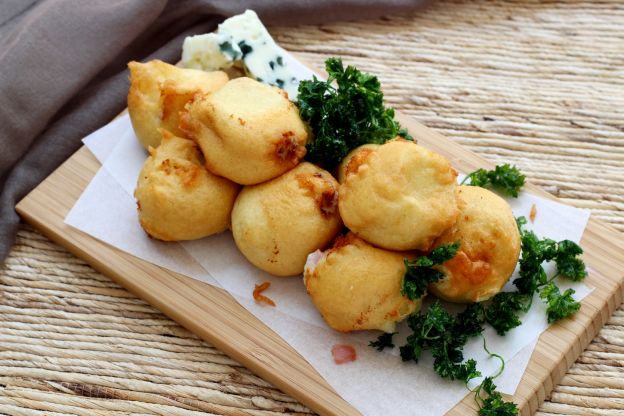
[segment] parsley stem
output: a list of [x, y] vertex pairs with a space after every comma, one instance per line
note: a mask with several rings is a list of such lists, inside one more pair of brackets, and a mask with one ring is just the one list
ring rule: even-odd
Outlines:
[[[434, 339], [437, 337], [428, 337], [429, 333], [433, 327], [434, 326], [430, 326], [427, 328], [423, 326], [423, 332], [422, 330], [421, 335], [423, 339]], [[425, 328], [426, 328], [426, 332], [425, 329]]]
[[459, 185], [463, 185], [470, 177], [470, 175], [466, 175], [462, 181], [461, 181]]
[[548, 279], [546, 283], [539, 285], [538, 289], [543, 286], [550, 284], [556, 278], [560, 276], [560, 273], [556, 273], [556, 274], [549, 279]]
[[484, 400], [481, 396], [482, 384], [479, 384], [474, 390], [470, 390], [474, 393], [474, 398], [475, 402], [480, 409], [481, 407], [482, 409]]
[[483, 347], [487, 354], [488, 353], [489, 357], [494, 357], [499, 359], [501, 363], [501, 366], [495, 375], [490, 378], [495, 379], [503, 373], [505, 366], [505, 362], [504, 358], [500, 355], [496, 353], [493, 353], [489, 351], [486, 345], [486, 338], [482, 335], [481, 334], [483, 341]]

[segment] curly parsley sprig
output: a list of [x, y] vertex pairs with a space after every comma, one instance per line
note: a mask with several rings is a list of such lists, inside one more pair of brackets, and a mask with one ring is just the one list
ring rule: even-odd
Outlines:
[[459, 241], [451, 244], [442, 245], [436, 248], [427, 256], [421, 257], [414, 261], [404, 260], [405, 266], [405, 272], [402, 283], [401, 294], [408, 297], [411, 300], [419, 299], [424, 295], [429, 284], [439, 281], [444, 277], [444, 273], [438, 270], [433, 268], [433, 266], [440, 265], [453, 258], [456, 254], [460, 246]]
[[[463, 349], [468, 339], [483, 334], [483, 304], [475, 303], [468, 305], [463, 312], [453, 316], [437, 301], [426, 312], [413, 315], [408, 318], [408, 325], [413, 332], [407, 339], [407, 344], [400, 348], [401, 358], [405, 361], [418, 361], [424, 351], [429, 349], [434, 359], [434, 371], [442, 377], [454, 380], [460, 380], [467, 384], [470, 380], [480, 377], [481, 373], [476, 368], [476, 361], [472, 359], [464, 360]], [[505, 402], [493, 383], [493, 379], [499, 376], [504, 371], [504, 359], [499, 355], [489, 351], [483, 337], [483, 347], [490, 357], [495, 357], [501, 361], [501, 366], [497, 374], [491, 377], [486, 377], [483, 381], [474, 391], [476, 400], [480, 408], [479, 415], [493, 415], [510, 416], [518, 414], [517, 406], [512, 402]]]
[[540, 290], [540, 298], [544, 299], [547, 303], [547, 315], [548, 323], [552, 323], [576, 313], [580, 307], [580, 303], [574, 300], [571, 296], [576, 292], [572, 289], [568, 289], [562, 294], [557, 286], [551, 282]]
[[491, 187], [497, 189], [510, 196], [517, 197], [519, 191], [525, 183], [525, 177], [516, 166], [506, 164], [498, 165], [493, 170], [479, 169], [467, 175], [461, 183], [462, 184], [469, 180], [468, 186]]
[[[411, 361], [418, 362], [424, 351], [430, 351], [434, 360], [434, 371], [442, 377], [452, 380], [461, 380], [467, 385], [470, 380], [481, 377], [481, 373], [476, 369], [477, 362], [473, 359], [464, 360], [463, 349], [469, 339], [481, 335], [483, 339], [483, 347], [490, 357], [495, 357], [501, 361], [501, 366], [498, 372], [492, 377], [486, 377], [474, 391], [476, 401], [479, 407], [479, 415], [492, 416], [496, 415], [507, 416], [514, 416], [518, 414], [517, 406], [512, 402], [505, 402], [492, 381], [502, 373], [505, 365], [504, 360], [500, 355], [490, 352], [487, 348], [485, 339], [482, 334], [485, 322], [483, 305], [479, 303], [468, 304], [462, 313], [452, 316], [437, 300], [425, 313], [421, 312], [409, 316], [407, 323], [412, 332], [407, 338], [406, 344], [400, 347], [400, 354], [403, 361]], [[394, 332], [380, 335], [376, 341], [372, 341], [369, 345], [380, 351], [388, 347], [394, 347], [392, 340]]]
[[[538, 292], [540, 297], [547, 303], [547, 322], [552, 323], [572, 315], [580, 308], [580, 303], [574, 300], [572, 295], [576, 292], [572, 289], [568, 289], [562, 293], [553, 281], [558, 275], [576, 282], [582, 280], [588, 275], [584, 263], [578, 256], [584, 252], [579, 245], [569, 240], [556, 241], [546, 238], [541, 239], [532, 231], [523, 229], [527, 218], [521, 217], [516, 219], [521, 235], [522, 254], [519, 263], [519, 276], [513, 283], [519, 291], [513, 292], [502, 292], [494, 296], [485, 312], [486, 321], [501, 335], [520, 325], [519, 314], [528, 310], [531, 305], [534, 293]], [[557, 270], [555, 276], [548, 276], [542, 263], [554, 260]]]
[[405, 138], [411, 139], [407, 131], [401, 127], [394, 117], [394, 109], [385, 107], [379, 81], [375, 76], [362, 72], [351, 66], [344, 67], [341, 58], [330, 58], [325, 61], [325, 67], [329, 76], [326, 82], [315, 77], [311, 80], [304, 80], [299, 84], [297, 105], [302, 119], [308, 122], [314, 134], [313, 140], [308, 144], [306, 159], [330, 169], [339, 164], [349, 151], [361, 145], [369, 143], [381, 144], [399, 135]]
[[[485, 377], [481, 384], [473, 390], [475, 400], [479, 408], [478, 414], [481, 416], [514, 416], [518, 415], [518, 409], [515, 403], [511, 402], [505, 402], [500, 392], [496, 391], [496, 386], [492, 381], [503, 373], [505, 366], [505, 362], [502, 356], [498, 354], [490, 352], [487, 347], [485, 337], [483, 337], [483, 347], [490, 357], [500, 359], [501, 365], [497, 373], [489, 377]], [[483, 393], [487, 394], [487, 397], [484, 397]]]
[[393, 336], [397, 333], [384, 333], [378, 337], [377, 340], [369, 342], [369, 346], [374, 348], [378, 350], [378, 351], [382, 351], [386, 348], [394, 348], [395, 344], [393, 342]]
[[[481, 333], [483, 328], [474, 327], [472, 322], [467, 321], [472, 318], [472, 313], [460, 314], [454, 317], [437, 300], [425, 314], [421, 313], [411, 315], [408, 319], [408, 325], [412, 332], [407, 338], [407, 343], [400, 347], [400, 354], [403, 361], [418, 361], [423, 351], [429, 350], [434, 358], [434, 371], [442, 377], [454, 380], [460, 380], [466, 383], [472, 379], [482, 375], [476, 368], [476, 362], [473, 358], [463, 362], [463, 348], [468, 339]], [[464, 330], [470, 328], [469, 332]]]
[[525, 312], [530, 308], [530, 304], [532, 297], [518, 292], [501, 292], [494, 296], [484, 311], [484, 315], [485, 321], [493, 327], [500, 336], [504, 335], [510, 330], [522, 324], [519, 317], [519, 312]]
[[511, 402], [505, 402], [501, 394], [496, 390], [496, 386], [493, 382], [493, 378], [487, 376], [482, 383], [474, 390], [475, 396], [475, 400], [479, 407], [478, 416], [515, 416], [519, 414], [519, 411], [515, 403]]

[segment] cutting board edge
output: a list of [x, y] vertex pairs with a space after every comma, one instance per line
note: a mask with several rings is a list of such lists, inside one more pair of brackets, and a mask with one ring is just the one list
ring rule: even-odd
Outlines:
[[[71, 236], [80, 235], [134, 260], [138, 262], [160, 270], [164, 274], [187, 280], [192, 284], [204, 286], [212, 290], [219, 291], [224, 295], [229, 298], [261, 326], [267, 326], [243, 308], [227, 291], [146, 262], [106, 244], [66, 224], [61, 220], [58, 226], [65, 228], [66, 234], [60, 234], [51, 226], [47, 224], [37, 215], [32, 214], [35, 209], [31, 209], [30, 203], [36, 204], [36, 196], [46, 179], [16, 205], [16, 210], [23, 219], [51, 240], [64, 247], [70, 252], [85, 261], [97, 271], [107, 276], [132, 293], [143, 299], [185, 328], [207, 341], [266, 380], [277, 386], [286, 393], [297, 398], [300, 402], [322, 415], [332, 415], [339, 414], [351, 416], [361, 416], [361, 414], [337, 394], [322, 378], [311, 365], [282, 340], [288, 348], [293, 350], [309, 368], [323, 381], [325, 392], [336, 397], [330, 400], [319, 401], [317, 397], [305, 389], [294, 390], [290, 380], [280, 377], [272, 363], [267, 363], [267, 355], [260, 351], [253, 351], [247, 356], [220, 339], [219, 334], [210, 332], [206, 328], [196, 325], [191, 318], [184, 317], [175, 310], [154, 298], [150, 293], [139, 288], [129, 279], [112, 269], [107, 265], [81, 248]], [[51, 174], [48, 178], [52, 177], [62, 171], [65, 164], [77, 155], [89, 151], [83, 146], [71, 157]]]
[[[591, 328], [585, 328], [583, 340], [579, 341], [576, 348], [572, 343], [564, 355], [564, 359], [554, 365], [545, 381], [545, 384], [534, 385], [523, 394], [521, 406], [523, 414], [534, 412], [548, 395], [567, 370], [597, 333], [599, 329], [622, 301], [624, 289], [620, 278], [619, 287], [604, 303], [608, 310], [600, 309], [593, 314]], [[323, 414], [334, 414], [331, 409], [324, 408], [316, 402], [310, 402], [310, 398], [302, 396], [301, 391], [294, 391], [281, 380], [275, 380], [274, 374], [266, 371], [253, 363], [246, 363], [247, 359], [238, 359], [237, 354], [226, 345], [222, 349], [229, 355], [238, 360], [263, 377], [311, 408]], [[55, 235], [53, 231], [46, 226], [45, 222], [30, 215], [28, 205], [29, 199], [36, 197], [38, 187], [21, 201], [16, 208], [23, 217], [50, 238], [65, 247], [70, 243], [60, 235]], [[468, 408], [474, 409], [473, 399], [468, 394], [465, 399], [448, 413], [449, 415], [464, 414], [462, 410]], [[601, 228], [618, 239], [622, 239], [621, 235], [611, 227], [595, 219], [591, 219], [588, 228], [596, 227]], [[201, 336], [219, 347], [220, 342], [215, 342], [215, 336], [200, 329], [191, 330], [196, 333], [201, 332]], [[113, 275], [105, 269], [104, 274], [108, 275], [123, 286], [127, 288], [128, 282], [121, 276]], [[68, 249], [79, 257], [83, 258], [87, 255], [81, 249], [68, 247]], [[179, 318], [172, 318], [188, 329], [190, 324]], [[460, 147], [462, 152], [470, 152], [454, 142], [453, 145]], [[526, 386], [526, 382], [521, 382], [519, 390]], [[175, 315], [175, 311], [168, 311], [167, 316]], [[95, 263], [96, 270], [104, 270]], [[470, 153], [471, 156], [475, 156], [481, 162], [481, 157]], [[64, 167], [65, 164], [56, 170], [51, 176]], [[445, 144], [448, 145], [449, 139], [444, 138]], [[541, 196], [545, 191], [539, 190], [538, 192]], [[89, 152], [82, 148], [78, 151]], [[128, 288], [135, 293], [136, 289]], [[485, 165], [490, 164], [486, 160]], [[557, 199], [549, 195], [553, 199]], [[624, 246], [624, 242], [620, 243]]]

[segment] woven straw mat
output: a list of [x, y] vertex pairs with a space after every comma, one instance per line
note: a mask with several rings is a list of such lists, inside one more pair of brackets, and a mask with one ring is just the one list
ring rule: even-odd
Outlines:
[[[624, 5], [620, 2], [510, 2], [496, 1], [440, 2], [413, 16], [389, 17], [373, 21], [315, 26], [269, 28], [277, 41], [287, 49], [301, 54], [307, 61], [320, 65], [327, 56], [342, 56], [346, 62], [379, 75], [389, 104], [497, 163], [509, 162], [518, 165], [530, 179], [570, 205], [591, 209], [593, 215], [624, 232]], [[241, 366], [27, 226], [22, 226], [12, 253], [0, 271], [0, 413], [15, 415], [66, 414], [95, 415], [142, 414], [183, 415], [209, 414], [226, 415], [311, 414], [309, 410]], [[624, 308], [620, 307], [540, 408], [540, 414], [624, 415]]]

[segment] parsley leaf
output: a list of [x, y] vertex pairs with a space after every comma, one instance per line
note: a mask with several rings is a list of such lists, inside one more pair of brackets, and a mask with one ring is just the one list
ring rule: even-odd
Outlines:
[[436, 282], [444, 278], [444, 273], [431, 267], [442, 264], [455, 256], [460, 246], [459, 242], [454, 243], [442, 245], [436, 248], [427, 256], [421, 257], [414, 261], [404, 260], [405, 266], [405, 272], [402, 283], [401, 294], [412, 300], [418, 299], [424, 295], [429, 284]]
[[[315, 76], [312, 80], [300, 81], [298, 92], [298, 105], [301, 118], [309, 123], [315, 137], [307, 146], [306, 159], [330, 169], [339, 164], [350, 150], [367, 143], [381, 144], [399, 135], [409, 139], [409, 135], [394, 118], [394, 109], [385, 107], [379, 81], [375, 76], [362, 72], [351, 66], [344, 67], [340, 58], [330, 58], [325, 61], [325, 67], [329, 77], [327, 81], [318, 80]], [[336, 87], [332, 84], [336, 80]]]
[[522, 216], [518, 216], [520, 217], [516, 217], [516, 224], [521, 235], [524, 232], [523, 227], [527, 224], [527, 220], [526, 217]]
[[382, 351], [386, 348], [394, 348], [393, 337], [396, 333], [384, 333], [377, 338], [377, 340], [369, 342], [369, 346], [374, 348], [378, 350], [378, 351]]
[[462, 337], [464, 342], [469, 338], [481, 334], [483, 331], [483, 326], [485, 322], [484, 309], [483, 304], [479, 303], [474, 303], [467, 305], [465, 310], [457, 315], [454, 330], [455, 337]]
[[413, 331], [407, 338], [407, 344], [400, 348], [401, 358], [405, 361], [413, 360], [417, 363], [423, 350], [429, 348], [438, 340], [443, 337], [446, 331], [450, 329], [453, 323], [453, 318], [442, 306], [438, 300], [428, 310], [426, 314], [421, 313], [410, 315], [407, 320], [409, 328]]
[[522, 324], [517, 314], [521, 311], [526, 311], [528, 303], [531, 297], [518, 292], [500, 292], [492, 298], [491, 302], [485, 311], [485, 319], [496, 331], [500, 336], [504, 335], [510, 330]]
[[587, 275], [584, 263], [581, 259], [577, 258], [577, 256], [583, 253], [582, 248], [577, 244], [569, 240], [563, 240], [557, 244], [557, 251], [554, 259], [556, 263], [558, 274], [574, 281], [579, 281], [584, 279]]
[[417, 266], [405, 258], [405, 272], [402, 283], [401, 294], [408, 297], [411, 300], [415, 300], [421, 298], [425, 293], [430, 283], [436, 282], [444, 278], [444, 273], [438, 270], [427, 267]]
[[544, 284], [547, 280], [546, 274], [541, 264], [555, 253], [556, 244], [553, 240], [547, 239], [541, 240], [531, 231], [524, 231], [521, 238], [522, 254], [519, 263], [520, 264], [519, 277], [514, 280], [514, 284], [522, 294], [531, 295], [535, 292], [540, 284]]
[[411, 136], [406, 128], [400, 128], [400, 129], [397, 134], [399, 136], [405, 139], [410, 140], [414, 140], [413, 137], [414, 136]]
[[480, 377], [481, 373], [476, 368], [476, 362], [473, 358], [468, 360], [464, 363], [461, 363], [463, 356], [460, 349], [455, 348], [448, 352], [441, 349], [435, 349], [431, 352], [435, 359], [434, 362], [434, 371], [443, 378], [448, 378], [451, 380], [460, 380], [466, 383], [471, 379]]
[[577, 257], [584, 252], [579, 245], [569, 240], [563, 240], [559, 242], [546, 238], [540, 239], [536, 236], [534, 232], [523, 230], [521, 239], [522, 255], [519, 262], [520, 266], [519, 277], [513, 282], [522, 294], [532, 294], [540, 287], [548, 283], [548, 278], [542, 265], [543, 261], [555, 261], [557, 268], [557, 274], [575, 281], [579, 281], [585, 278], [587, 275], [584, 262]]
[[460, 242], [453, 243], [441, 245], [437, 247], [427, 256], [419, 258], [416, 262], [419, 266], [430, 267], [434, 265], [439, 265], [453, 258], [456, 254], [460, 246]]
[[434, 360], [434, 371], [442, 377], [453, 380], [457, 379], [466, 382], [481, 375], [476, 368], [476, 361], [472, 359], [463, 362], [463, 347], [470, 336], [478, 335], [483, 329], [481, 325], [483, 321], [480, 317], [476, 325], [469, 321], [481, 313], [480, 306], [469, 305], [464, 312], [454, 317], [437, 301], [429, 309], [425, 315], [421, 313], [412, 315], [408, 318], [408, 325], [413, 332], [408, 336], [406, 345], [400, 347], [401, 358], [405, 361], [418, 361], [424, 350], [430, 350]]
[[[539, 290], [540, 298], [547, 302], [547, 320], [551, 323], [574, 314], [580, 307], [580, 303], [572, 299], [573, 289], [568, 289], [562, 294], [553, 281], [554, 277], [561, 276], [574, 281], [580, 281], [588, 275], [584, 263], [578, 256], [584, 252], [579, 245], [569, 240], [555, 241], [547, 238], [541, 239], [533, 232], [522, 228], [526, 221], [523, 216], [517, 219], [521, 235], [522, 254], [520, 260], [519, 277], [513, 282], [520, 292], [516, 295], [505, 295], [509, 296], [525, 296], [530, 300], [535, 292]], [[502, 305], [500, 310], [496, 309], [492, 311], [493, 320], [498, 320], [502, 322], [496, 322], [505, 333], [508, 326], [514, 323], [513, 313], [516, 305]], [[557, 274], [549, 279], [542, 265], [546, 261], [554, 261], [557, 267]], [[493, 307], [497, 297], [504, 294], [498, 294], [490, 307]], [[494, 324], [488, 320], [497, 330], [500, 334], [499, 329]], [[503, 315], [507, 310], [508, 316]]]
[[559, 320], [567, 317], [575, 313], [580, 307], [580, 303], [574, 300], [571, 296], [576, 292], [572, 289], [568, 289], [562, 294], [557, 286], [551, 282], [540, 290], [540, 298], [541, 298], [547, 301], [547, 313], [548, 323], [552, 323]]
[[463, 185], [468, 180], [470, 180], [469, 185], [473, 186], [497, 188], [506, 194], [513, 197], [517, 197], [519, 191], [525, 183], [525, 176], [521, 173], [517, 167], [507, 164], [502, 165], [498, 165], [492, 170], [479, 169], [467, 175], [462, 182]]
[[540, 297], [548, 302], [547, 313], [548, 322], [550, 323], [571, 315], [579, 309], [580, 305], [570, 296], [575, 292], [570, 289], [561, 294], [557, 287], [547, 275], [542, 265], [544, 261], [555, 261], [557, 268], [557, 275], [566, 277], [576, 281], [582, 280], [587, 274], [583, 261], [577, 257], [584, 251], [578, 244], [568, 240], [557, 242], [548, 238], [541, 239], [533, 232], [523, 228], [527, 222], [525, 217], [518, 217], [516, 221], [521, 234], [522, 254], [519, 262], [520, 266], [519, 277], [513, 281], [519, 292], [501, 292], [496, 295], [485, 309], [485, 320], [501, 335], [520, 325], [519, 313], [527, 311], [531, 306], [533, 295], [536, 291], [540, 291]]
[[[511, 402], [505, 402], [500, 393], [496, 391], [496, 386], [493, 382], [493, 378], [486, 377], [480, 386], [475, 391], [477, 401], [480, 405], [479, 416], [515, 416], [519, 414], [519, 411], [515, 403]], [[483, 390], [489, 397], [484, 398], [480, 395]]]

